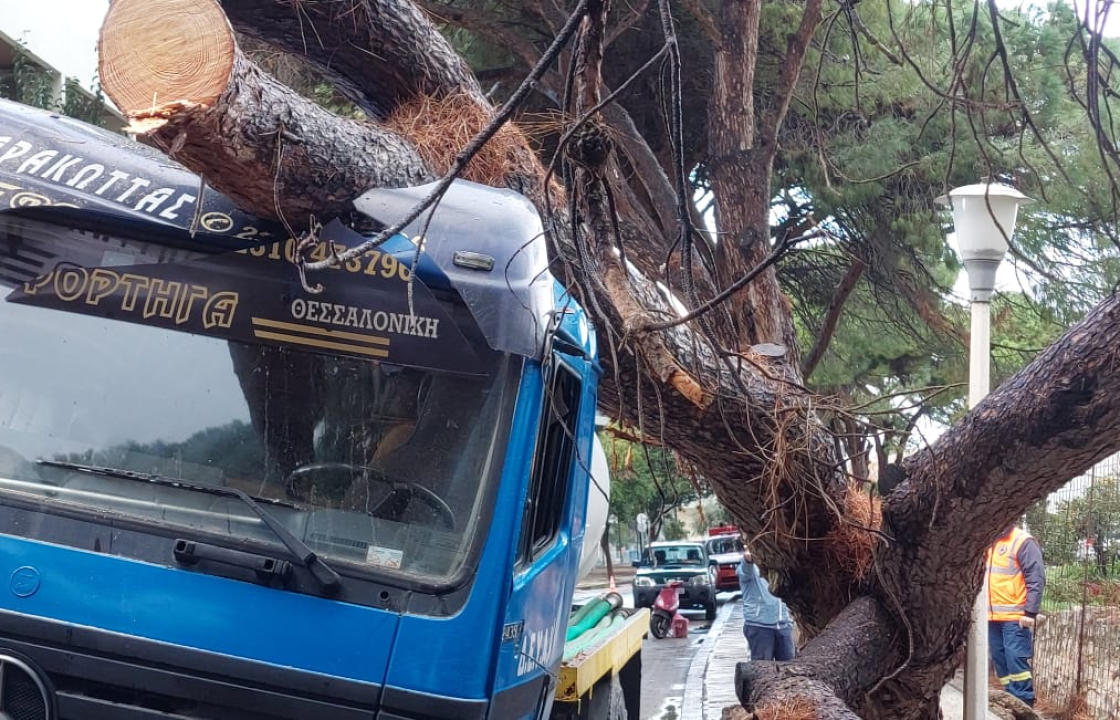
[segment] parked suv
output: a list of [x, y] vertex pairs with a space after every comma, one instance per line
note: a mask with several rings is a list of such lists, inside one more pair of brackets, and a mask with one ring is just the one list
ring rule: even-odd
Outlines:
[[702, 607], [708, 620], [714, 619], [716, 612], [716, 591], [713, 585], [714, 569], [710, 564], [703, 544], [699, 542], [682, 541], [678, 542], [656, 542], [643, 552], [642, 559], [634, 564], [639, 568], [632, 583], [635, 608], [651, 607], [660, 591], [672, 580], [680, 580], [683, 584], [679, 594], [680, 608]]
[[736, 534], [726, 534], [710, 537], [705, 543], [709, 564], [716, 567], [714, 584], [717, 591], [734, 591], [739, 589], [739, 584], [736, 569], [742, 559], [743, 545], [741, 538]]

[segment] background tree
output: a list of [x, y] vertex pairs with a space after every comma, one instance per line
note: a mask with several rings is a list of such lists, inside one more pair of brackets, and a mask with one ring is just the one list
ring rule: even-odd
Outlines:
[[611, 485], [610, 512], [618, 518], [621, 526], [632, 527], [638, 514], [643, 513], [650, 519], [645, 543], [656, 541], [665, 531], [665, 539], [680, 539], [685, 533], [676, 517], [676, 511], [684, 505], [698, 499], [697, 483], [680, 471], [677, 460], [671, 452], [662, 448], [647, 446], [618, 437], [607, 431], [599, 434], [611, 467]]
[[[102, 34], [102, 76], [111, 97], [154, 142], [254, 213], [282, 217], [310, 250], [317, 242], [309, 218], [350, 217], [350, 199], [368, 187], [464, 177], [517, 189], [536, 203], [544, 218], [554, 271], [588, 308], [599, 328], [604, 368], [601, 401], [609, 414], [697, 467], [770, 569], [810, 641], [791, 666], [742, 665], [737, 688], [743, 704], [763, 715], [797, 697], [822, 718], [934, 718], [940, 689], [959, 663], [985, 547], [1029, 505], [1120, 446], [1119, 301], [1110, 295], [934, 443], [902, 459], [880, 504], [867, 489], [867, 440], [914, 431], [916, 413], [951, 382], [964, 337], [945, 295], [958, 267], [944, 245], [933, 196], [982, 175], [1014, 182], [1045, 204], [1024, 220], [1017, 257], [1035, 273], [1015, 307], [1042, 307], [1034, 318], [1010, 310], [1008, 326], [1021, 338], [1045, 337], [1109, 293], [1115, 274], [1119, 157], [1109, 109], [1116, 57], [1098, 33], [1107, 9], [1080, 20], [1057, 6], [1044, 15], [1000, 10], [995, 4], [782, 2], [691, 0], [608, 7], [602, 0], [421, 2], [475, 60], [478, 75], [408, 0], [222, 0], [221, 9], [240, 31], [303, 60], [366, 116], [364, 123], [333, 115], [264, 75], [239, 48], [213, 0], [115, 0]], [[838, 332], [845, 333], [851, 372], [838, 372], [836, 394], [822, 397], [804, 385], [830, 357]], [[174, 52], [151, 52], [175, 19], [193, 15], [191, 41]], [[526, 118], [536, 142], [505, 123], [517, 108], [537, 113]], [[195, 52], [218, 61], [193, 64]], [[172, 100], [153, 108], [152, 94]]]
[[1045, 500], [1026, 514], [1031, 529], [1039, 538], [1048, 564], [1061, 565], [1081, 560], [1092, 562], [1099, 577], [1107, 577], [1117, 573], [1116, 561], [1120, 553], [1120, 479], [1113, 477], [1094, 477], [1091, 483], [1069, 489], [1067, 498], [1056, 501], [1052, 511], [1047, 508]]

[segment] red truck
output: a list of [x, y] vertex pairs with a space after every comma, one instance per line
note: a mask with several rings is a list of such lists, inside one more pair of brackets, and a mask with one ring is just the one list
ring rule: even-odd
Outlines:
[[737, 528], [731, 525], [713, 527], [708, 530], [709, 538], [704, 542], [709, 564], [715, 566], [715, 586], [717, 591], [734, 591], [739, 587], [736, 569], [742, 558], [743, 544]]

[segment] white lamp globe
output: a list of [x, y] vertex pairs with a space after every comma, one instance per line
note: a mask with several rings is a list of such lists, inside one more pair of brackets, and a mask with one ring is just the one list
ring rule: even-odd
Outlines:
[[961, 257], [968, 274], [972, 301], [989, 301], [994, 290], [996, 271], [1008, 249], [1008, 240], [1013, 235], [1019, 206], [1032, 201], [1013, 187], [997, 183], [983, 183], [958, 187], [936, 200], [943, 205], [950, 205], [953, 213], [955, 233]]

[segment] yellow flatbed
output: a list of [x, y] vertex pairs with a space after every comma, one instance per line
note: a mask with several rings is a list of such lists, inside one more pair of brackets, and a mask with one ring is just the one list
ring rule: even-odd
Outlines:
[[588, 718], [598, 720], [601, 714], [597, 709], [607, 702], [604, 697], [611, 694], [612, 686], [617, 686], [615, 694], [621, 693], [625, 698], [626, 717], [639, 718], [639, 707], [642, 642], [648, 634], [650, 613], [648, 609], [624, 610], [629, 615], [622, 626], [614, 632], [582, 651], [560, 666], [552, 718]]

